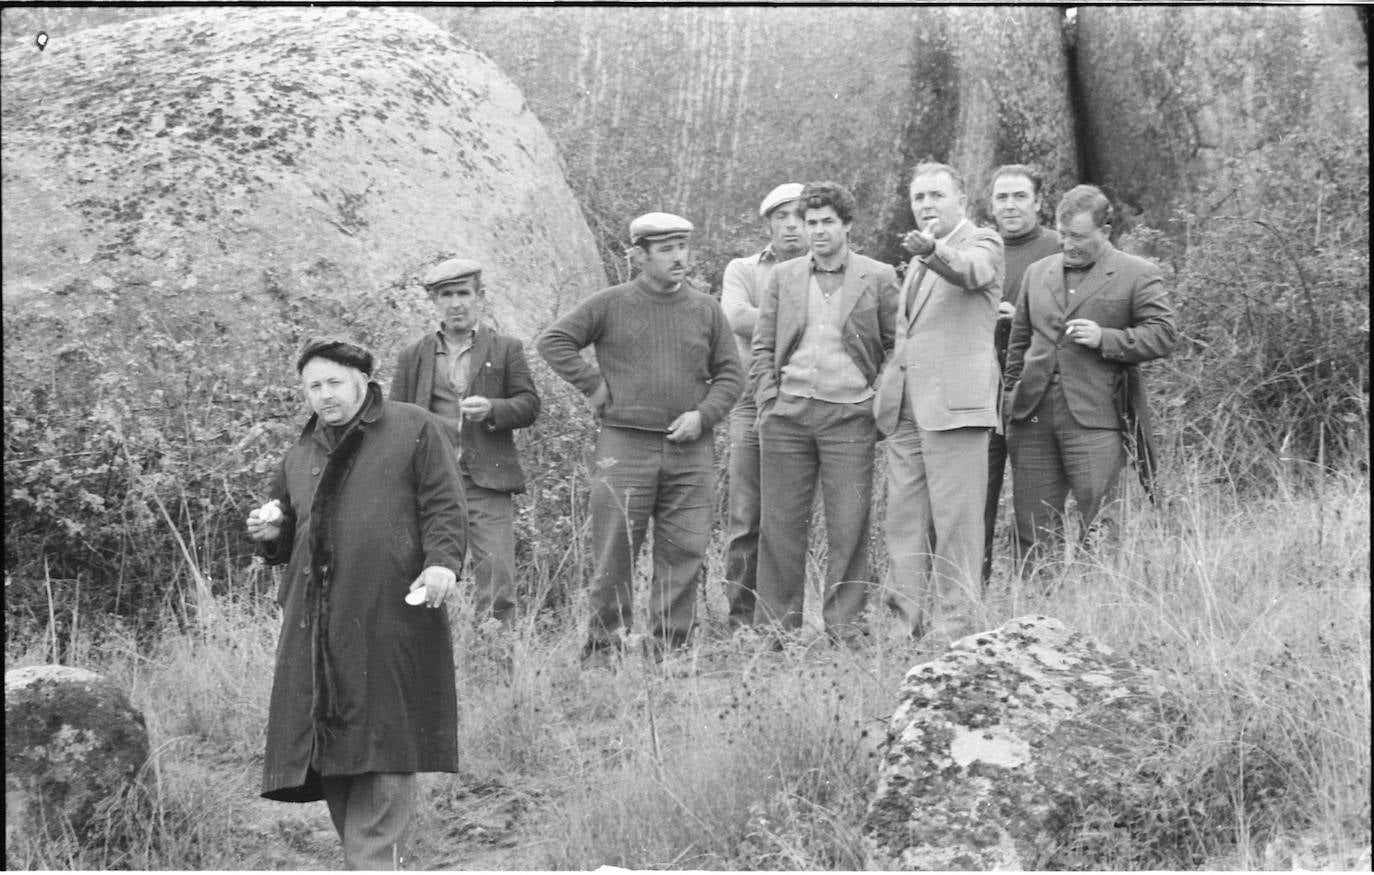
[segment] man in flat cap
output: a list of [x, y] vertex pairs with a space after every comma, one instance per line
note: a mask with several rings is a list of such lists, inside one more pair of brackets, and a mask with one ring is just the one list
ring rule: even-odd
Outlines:
[[468, 503], [470, 557], [476, 592], [477, 618], [492, 617], [508, 626], [516, 610], [515, 571], [514, 495], [524, 491], [524, 477], [513, 436], [515, 430], [533, 425], [542, 406], [520, 340], [497, 332], [482, 321], [488, 307], [481, 266], [470, 259], [450, 258], [433, 267], [421, 278], [440, 326], [408, 346], [398, 357], [390, 395], [391, 400], [415, 403], [437, 415], [454, 447]]
[[874, 385], [893, 344], [897, 293], [895, 270], [890, 266], [851, 251], [848, 239], [857, 207], [852, 193], [834, 182], [814, 182], [798, 194], [811, 254], [776, 266], [766, 287], [752, 343], [751, 377], [754, 381], [762, 447], [761, 474], [762, 514], [755, 622], [773, 624], [776, 632], [799, 628], [802, 622], [808, 538], [815, 492], [819, 483], [824, 510], [828, 548], [822, 614], [827, 634], [834, 640], [854, 643], [863, 632], [861, 617], [871, 584], [869, 524], [876, 433], [873, 412]]
[[267, 505], [249, 514], [246, 529], [269, 564], [288, 564], [276, 597], [283, 616], [269, 709], [262, 796], [287, 803], [325, 800], [351, 869], [398, 869], [415, 809], [417, 772], [457, 772], [457, 717], [454, 666], [446, 611], [440, 609], [455, 587], [464, 560], [467, 512], [452, 449], [433, 415], [417, 407], [383, 400], [380, 387], [370, 380], [374, 360], [367, 350], [346, 340], [331, 338], [307, 342], [296, 362], [304, 395], [314, 413], [278, 468]]
[[[731, 413], [729, 429], [728, 512], [725, 571], [731, 628], [751, 625], [755, 602], [760, 516], [760, 452], [753, 384], [749, 381]], [[743, 371], [748, 374], [753, 354], [750, 346], [763, 292], [776, 264], [806, 254], [806, 242], [798, 199], [804, 186], [798, 183], [784, 183], [771, 190], [760, 203], [759, 212], [770, 240], [760, 252], [730, 261], [723, 274], [721, 305], [734, 333]]]
[[[697, 593], [712, 525], [714, 470], [712, 430], [729, 412], [744, 385], [730, 327], [716, 299], [685, 284], [692, 223], [669, 213], [648, 213], [630, 223], [630, 254], [640, 274], [632, 281], [597, 292], [550, 326], [538, 340], [538, 349], [554, 371], [585, 394], [600, 425], [590, 499], [593, 532], [594, 570], [590, 588], [591, 623], [583, 653], [585, 662], [605, 663], [631, 626], [632, 568], [651, 518], [654, 522], [654, 571], [648, 612], [659, 651], [684, 646], [694, 625]], [[596, 367], [580, 353], [588, 345], [595, 349]]]

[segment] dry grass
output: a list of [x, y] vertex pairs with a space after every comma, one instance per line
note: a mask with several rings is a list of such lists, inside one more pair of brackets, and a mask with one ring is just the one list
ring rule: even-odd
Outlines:
[[[857, 869], [863, 866], [858, 829], [874, 779], [873, 750], [904, 670], [930, 654], [913, 645], [837, 651], [805, 640], [776, 653], [747, 638], [703, 640], [690, 656], [660, 668], [632, 653], [618, 670], [580, 671], [575, 603], [567, 616], [531, 618], [509, 635], [471, 624], [459, 606], [461, 775], [426, 777], [415, 853], [420, 867], [505, 868]], [[1102, 559], [1071, 557], [1042, 591], [995, 585], [986, 608], [994, 623], [1030, 612], [1051, 614], [1164, 673], [1187, 704], [1189, 731], [1169, 771], [1180, 779], [1143, 788], [1160, 814], [1154, 841], [1121, 846], [1119, 855], [1083, 862], [1097, 868], [1347, 868], [1368, 860], [1370, 804], [1369, 488], [1367, 478], [1329, 476], [1319, 489], [1280, 489], [1269, 501], [1241, 500], [1224, 485], [1182, 476], [1167, 508], [1129, 513], [1119, 550]], [[128, 634], [83, 621], [67, 658], [116, 677], [147, 716], [155, 757], [140, 802], [112, 816], [105, 840], [81, 849], [71, 843], [6, 849], [10, 868], [332, 868], [341, 861], [322, 805], [286, 806], [255, 799], [277, 620], [265, 602], [221, 598], [210, 627], [166, 634], [151, 646], [136, 647]], [[7, 667], [47, 661], [50, 642], [8, 642]]]

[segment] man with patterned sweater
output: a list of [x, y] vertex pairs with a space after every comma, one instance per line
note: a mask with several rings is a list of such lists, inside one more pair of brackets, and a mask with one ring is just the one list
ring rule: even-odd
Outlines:
[[[692, 223], [669, 213], [648, 213], [630, 223], [631, 256], [640, 273], [635, 280], [597, 292], [550, 326], [538, 340], [538, 350], [554, 371], [585, 394], [600, 425], [590, 499], [593, 533], [594, 569], [590, 589], [591, 624], [582, 656], [587, 663], [603, 661], [618, 647], [632, 620], [632, 570], [651, 518], [654, 522], [654, 569], [648, 613], [659, 652], [684, 645], [694, 625], [697, 593], [712, 525], [714, 474], [713, 427], [728, 415], [744, 384], [731, 329], [717, 300], [686, 285]], [[593, 346], [597, 363], [594, 367], [580, 353]]]

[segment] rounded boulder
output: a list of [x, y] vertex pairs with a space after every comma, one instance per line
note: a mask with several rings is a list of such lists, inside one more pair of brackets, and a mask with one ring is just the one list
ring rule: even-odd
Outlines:
[[14, 669], [5, 673], [6, 751], [6, 846], [11, 848], [18, 838], [62, 834], [69, 828], [79, 839], [88, 829], [101, 806], [125, 793], [137, 778], [150, 753], [144, 718], [131, 704], [124, 691], [99, 673], [55, 664]]

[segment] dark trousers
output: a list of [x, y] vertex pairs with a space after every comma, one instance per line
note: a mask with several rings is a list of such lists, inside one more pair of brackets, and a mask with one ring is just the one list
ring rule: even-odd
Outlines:
[[1080, 541], [1086, 544], [1092, 531], [1111, 526], [1111, 507], [1115, 500], [1119, 475], [1126, 461], [1122, 432], [1118, 429], [1086, 428], [1077, 423], [1068, 407], [1061, 385], [1053, 382], [1030, 417], [1011, 423], [1008, 439], [1012, 463], [1017, 567], [1023, 572], [1036, 568], [1063, 539], [1067, 497], [1072, 492], [1082, 521]]
[[475, 484], [469, 475], [463, 474], [463, 482], [467, 500], [469, 521], [468, 544], [471, 571], [474, 580], [476, 600], [475, 613], [479, 621], [489, 616], [505, 622], [513, 618], [516, 608], [514, 566], [515, 561], [514, 506], [513, 497], [510, 493], [488, 489]]
[[760, 523], [760, 446], [757, 425], [757, 407], [751, 393], [746, 393], [732, 410], [729, 427], [728, 512], [725, 552], [725, 585], [729, 608], [729, 620], [731, 627], [751, 624], [755, 607]]
[[417, 781], [415, 773], [374, 773], [322, 777], [323, 791], [332, 822], [341, 839], [347, 869], [376, 870], [400, 869], [414, 813]]
[[633, 567], [652, 518], [654, 523], [653, 564], [649, 610], [653, 633], [673, 643], [685, 642], [694, 624], [699, 580], [703, 574], [713, 515], [714, 463], [713, 436], [709, 431], [693, 442], [671, 443], [659, 432], [603, 426], [598, 436], [590, 497], [595, 568], [590, 588], [591, 625], [588, 642], [600, 645], [613, 644], [619, 629], [629, 630], [632, 620]]
[[994, 431], [989, 433], [987, 495], [984, 513], [984, 550], [981, 577], [982, 584], [986, 587], [991, 577], [993, 546], [1000, 499], [1005, 477], [1005, 471], [1008, 454], [1006, 437]]

